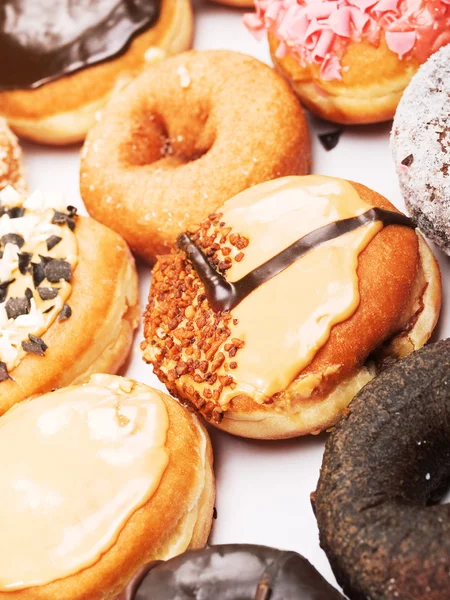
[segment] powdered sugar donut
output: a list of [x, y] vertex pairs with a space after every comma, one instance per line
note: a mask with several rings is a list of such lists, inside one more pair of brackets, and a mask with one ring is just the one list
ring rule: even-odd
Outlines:
[[256, 13], [245, 17], [246, 26], [258, 37], [267, 32], [274, 63], [290, 82], [306, 107], [320, 116], [332, 121], [351, 124], [381, 122], [392, 118], [403, 91], [419, 67], [431, 54], [450, 41], [450, 0], [255, 0]]
[[450, 88], [450, 44], [435, 54], [423, 65], [406, 90], [396, 113], [391, 138], [391, 145], [401, 188], [409, 212], [426, 236], [442, 248], [446, 253], [450, 254]]

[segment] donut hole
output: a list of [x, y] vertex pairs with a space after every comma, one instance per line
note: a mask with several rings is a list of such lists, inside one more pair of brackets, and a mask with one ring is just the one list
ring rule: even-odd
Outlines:
[[185, 116], [182, 122], [165, 117], [161, 114], [152, 112], [135, 120], [121, 148], [121, 154], [124, 162], [132, 166], [142, 166], [162, 162], [171, 165], [177, 165], [196, 161], [205, 155], [212, 147], [216, 138], [216, 129], [207, 112], [203, 111], [199, 114], [196, 114], [191, 121]]

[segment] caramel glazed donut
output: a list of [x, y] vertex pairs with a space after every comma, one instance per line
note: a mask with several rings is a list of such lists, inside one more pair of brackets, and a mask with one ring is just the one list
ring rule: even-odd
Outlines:
[[450, 6], [446, 0], [396, 0], [392, 1], [318, 0], [312, 2], [308, 0], [255, 0], [256, 12], [245, 16], [247, 27], [259, 38], [267, 32], [272, 56], [275, 65], [290, 82], [305, 106], [320, 117], [343, 124], [373, 123], [392, 119], [403, 91], [419, 67], [431, 54], [450, 41]]
[[450, 45], [443, 48], [429, 59], [421, 68], [408, 87], [400, 103], [395, 116], [391, 137], [391, 146], [402, 192], [408, 210], [426, 236], [435, 243], [445, 252], [450, 255], [450, 208], [449, 204], [450, 192], [449, 171], [450, 165], [448, 155], [450, 151]]
[[169, 559], [189, 548], [202, 548], [206, 542], [211, 526], [215, 493], [210, 439], [196, 417], [165, 394], [129, 379], [103, 374], [92, 376], [85, 385], [64, 388], [22, 402], [1, 417], [0, 452], [9, 458], [0, 464], [0, 491], [2, 499], [0, 549], [2, 566], [0, 577], [0, 600], [112, 600], [122, 591], [137, 570], [149, 561]]
[[115, 233], [90, 218], [78, 217], [74, 207], [65, 207], [36, 192], [27, 197], [19, 194], [11, 187], [5, 187], [0, 194], [0, 415], [26, 397], [72, 383], [85, 381], [96, 370], [113, 373], [119, 369], [127, 357], [139, 317], [137, 275], [133, 258], [124, 240]]
[[395, 209], [384, 197], [359, 184], [322, 176], [283, 178], [255, 186], [230, 200], [188, 235], [181, 235], [170, 255], [160, 257], [154, 269], [148, 305], [144, 316], [145, 340], [142, 345], [144, 359], [153, 365], [155, 373], [173, 394], [191, 405], [215, 425], [231, 433], [247, 437], [274, 439], [318, 432], [335, 423], [359, 389], [375, 376], [375, 363], [381, 366], [387, 357], [400, 358], [426, 343], [437, 321], [441, 299], [440, 275], [436, 260], [410, 220]]
[[270, 547], [245, 544], [229, 544], [209, 547], [201, 550], [189, 551], [164, 563], [151, 562], [139, 571], [116, 600], [197, 600], [214, 598], [221, 600], [344, 600], [343, 596], [330, 586], [304, 557], [292, 551], [281, 551]]
[[321, 545], [326, 552], [338, 581], [352, 600], [419, 600], [448, 600], [450, 587], [450, 504], [437, 504], [450, 482], [450, 340], [445, 340], [422, 349], [387, 370], [364, 388], [351, 404], [348, 418], [342, 419], [327, 441], [315, 502], [315, 510], [319, 527]]
[[150, 64], [164, 57], [187, 49], [191, 44], [193, 25], [192, 11], [189, 0], [96, 0], [81, 3], [77, 0], [53, 3], [46, 0], [7, 0], [0, 7], [0, 115], [5, 116], [13, 129], [20, 135], [39, 142], [54, 144], [66, 144], [82, 140], [95, 120], [95, 116], [115, 90], [121, 88]]
[[251, 57], [229, 51], [202, 51], [185, 53], [150, 68], [110, 102], [100, 122], [90, 131], [82, 152], [80, 189], [86, 208], [93, 217], [117, 231], [127, 240], [133, 251], [149, 262], [154, 262], [157, 255], [168, 252], [178, 234], [200, 221], [230, 197], [257, 183], [285, 175], [302, 175], [308, 172], [310, 161], [310, 142], [306, 121], [297, 99], [286, 83], [273, 69]]

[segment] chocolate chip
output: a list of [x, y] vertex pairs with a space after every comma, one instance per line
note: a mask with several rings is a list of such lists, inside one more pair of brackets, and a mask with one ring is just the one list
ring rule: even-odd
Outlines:
[[43, 301], [45, 301], [53, 299], [58, 295], [59, 289], [54, 287], [38, 287], [37, 290], [40, 297]]
[[6, 214], [12, 219], [23, 217], [25, 213], [25, 208], [17, 206], [18, 207], [12, 207], [6, 210]]
[[215, 506], [213, 509], [213, 519], [217, 519], [217, 510]]
[[6, 365], [4, 362], [0, 362], [0, 382], [7, 380], [11, 380], [13, 379], [9, 376]]
[[53, 304], [52, 306], [51, 306], [44, 311], [43, 312], [42, 314], [46, 314], [53, 310], [54, 306]]
[[401, 164], [407, 167], [408, 167], [413, 163], [414, 159], [414, 158], [413, 154], [410, 154], [401, 161]]
[[15, 279], [14, 278], [7, 281], [0, 283], [0, 302], [4, 302], [6, 298], [9, 285], [15, 281]]
[[77, 214], [77, 208], [71, 205], [68, 205], [66, 208], [68, 213], [70, 217], [75, 217]]
[[35, 288], [36, 288], [44, 281], [45, 277], [44, 265], [42, 263], [31, 263], [33, 282]]
[[21, 315], [28, 314], [31, 306], [30, 299], [26, 296], [22, 297], [16, 298], [11, 298], [6, 302], [5, 307], [8, 319], [12, 318], [15, 319]]
[[343, 132], [342, 128], [338, 130], [318, 135], [319, 140], [326, 151], [330, 151], [336, 147]]
[[22, 347], [25, 352], [36, 354], [44, 357], [46, 351], [48, 347], [46, 343], [40, 338], [29, 333], [29, 341], [22, 341]]
[[57, 245], [62, 239], [63, 238], [55, 235], [51, 235], [46, 241], [47, 249], [49, 251]]
[[72, 281], [71, 280], [72, 274], [72, 269], [71, 265], [67, 261], [60, 259], [55, 259], [47, 263], [44, 268], [45, 276], [51, 283], [55, 283], [63, 279], [68, 282]]
[[29, 300], [31, 300], [33, 297], [33, 293], [31, 289], [27, 287], [25, 291], [25, 297]]
[[58, 317], [58, 321], [63, 321], [69, 318], [72, 314], [72, 310], [69, 305], [65, 303], [63, 306], [62, 310], [60, 312]]
[[18, 246], [20, 248], [22, 247], [24, 243], [24, 239], [21, 235], [13, 233], [9, 233], [4, 235], [0, 238], [0, 240], [4, 247], [8, 243], [14, 244]]
[[[58, 211], [54, 211], [54, 215], [52, 219], [52, 223], [60, 225], [67, 225], [73, 232], [76, 226], [75, 222], [74, 217], [76, 213], [76, 208], [74, 213], [73, 211], [68, 214]], [[69, 207], [73, 209], [75, 207]]]
[[32, 257], [32, 253], [24, 252], [18, 254], [18, 267], [21, 274], [24, 275], [27, 273], [30, 263]]

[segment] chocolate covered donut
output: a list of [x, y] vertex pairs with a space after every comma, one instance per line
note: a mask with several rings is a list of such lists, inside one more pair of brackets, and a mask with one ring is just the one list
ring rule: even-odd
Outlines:
[[450, 504], [436, 504], [450, 482], [450, 340], [446, 339], [420, 350], [386, 371], [366, 386], [350, 405], [350, 414], [338, 424], [327, 441], [315, 502], [315, 510], [319, 527], [321, 545], [326, 552], [338, 581], [352, 600], [418, 600], [448, 600], [450, 591]]
[[44, 0], [5, 0], [0, 7], [0, 114], [6, 117], [14, 130], [25, 137], [47, 143], [62, 144], [81, 140], [94, 122], [96, 113], [115, 89], [124, 85], [150, 63], [189, 47], [192, 35], [192, 14], [189, 0], [70, 0], [55, 3]]
[[278, 550], [264, 546], [231, 544], [207, 547], [203, 550], [189, 551], [184, 554], [164, 563], [151, 563], [137, 574], [124, 591], [116, 600], [200, 600], [204, 599], [233, 600], [343, 600], [343, 596], [330, 586], [307, 560], [295, 552]]
[[450, 255], [450, 157], [450, 44], [434, 55], [423, 65], [406, 90], [396, 112], [391, 137], [391, 145], [396, 168], [402, 192], [409, 212], [425, 235], [434, 242], [446, 253]]

